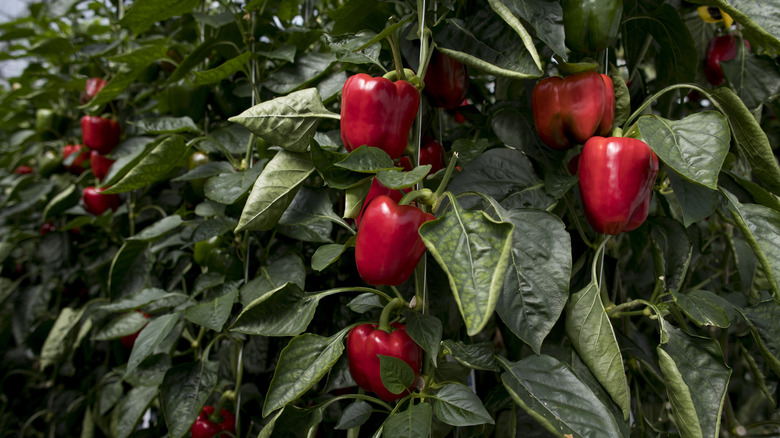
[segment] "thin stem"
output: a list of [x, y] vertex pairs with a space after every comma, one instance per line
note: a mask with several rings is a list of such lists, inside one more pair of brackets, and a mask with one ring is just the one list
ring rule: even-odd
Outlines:
[[[393, 298], [381, 291], [376, 289], [364, 287], [344, 287], [342, 288], [336, 288], [318, 292], [311, 293], [310, 296], [317, 296], [321, 298], [340, 293], [345, 292], [368, 292], [373, 293], [388, 302], [392, 301]], [[402, 297], [398, 294], [400, 299]]]
[[380, 317], [378, 328], [383, 331], [390, 332], [390, 326], [389, 321], [392, 314], [399, 308], [404, 306], [405, 302], [403, 299], [395, 298], [386, 305], [381, 314]]

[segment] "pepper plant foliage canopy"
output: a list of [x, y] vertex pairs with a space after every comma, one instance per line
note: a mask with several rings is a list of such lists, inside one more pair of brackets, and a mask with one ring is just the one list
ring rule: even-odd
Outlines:
[[[222, 436], [477, 436], [656, 437], [779, 436], [780, 427], [780, 171], [775, 153], [780, 144], [780, 1], [589, 1], [596, 13], [620, 23], [589, 30], [564, 16], [590, 13], [563, 2], [543, 0], [438, 1], [309, 0], [204, 2], [196, 0], [57, 0], [31, 4], [27, 16], [0, 25], [1, 60], [25, 60], [24, 73], [0, 83], [0, 371], [0, 423], [5, 436], [186, 437], [205, 405], [237, 414], [234, 431], [226, 424]], [[611, 136], [641, 138], [657, 156], [660, 166], [641, 227], [606, 238], [593, 231], [584, 212], [575, 168], [582, 144], [556, 151], [540, 141], [531, 108], [531, 92], [540, 79], [591, 70], [609, 74], [616, 99]], [[362, 241], [356, 222], [374, 178], [392, 192], [432, 215], [417, 231], [426, 253], [409, 279], [394, 287], [365, 284], [357, 268], [355, 247]], [[405, 153], [412, 170], [374, 146], [345, 150], [340, 131], [342, 88], [350, 75], [403, 77], [423, 92]], [[369, 373], [398, 398], [358, 390], [346, 348], [348, 333], [360, 323], [400, 324], [421, 350], [422, 369], [383, 353]], [[114, 160], [105, 177], [61, 157], [64, 146], [82, 143], [81, 117], [100, 114], [120, 121], [122, 142], [104, 157]], [[464, 105], [444, 111], [425, 90], [425, 84], [451, 79], [424, 75], [435, 51], [468, 68]], [[721, 86], [708, 84], [709, 40], [731, 34], [733, 53], [720, 55]], [[416, 156], [424, 135], [444, 145], [447, 168], [433, 173]], [[81, 202], [83, 188], [96, 185], [122, 201], [98, 215]], [[573, 51], [570, 20], [578, 29], [598, 53]], [[107, 80], [96, 94], [82, 97], [88, 77]], [[716, 19], [724, 13], [735, 19], [731, 28]], [[620, 191], [619, 181], [597, 190]]]

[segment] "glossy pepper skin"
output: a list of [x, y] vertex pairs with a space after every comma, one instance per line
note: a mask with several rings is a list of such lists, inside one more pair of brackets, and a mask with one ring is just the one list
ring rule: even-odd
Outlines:
[[214, 412], [215, 408], [212, 406], [204, 406], [192, 426], [190, 430], [192, 438], [212, 438], [222, 431], [230, 432], [235, 435], [235, 415], [223, 408], [220, 412], [223, 421], [220, 424], [210, 420], [209, 418]]
[[82, 136], [84, 145], [91, 149], [96, 150], [101, 154], [106, 155], [110, 153], [119, 143], [120, 139], [120, 127], [117, 121], [112, 119], [95, 116], [84, 116], [81, 120]]
[[562, 3], [565, 38], [566, 45], [573, 50], [584, 53], [595, 53], [603, 50], [613, 43], [620, 27], [623, 10], [623, 0], [563, 0]]
[[101, 78], [88, 78], [85, 85], [85, 90], [80, 97], [81, 104], [84, 104], [92, 100], [105, 85], [106, 85], [107, 81]]
[[424, 212], [415, 206], [399, 205], [391, 198], [385, 195], [380, 195], [375, 198], [365, 207], [357, 233], [355, 247], [355, 258], [358, 271], [362, 279], [369, 284], [393, 286], [403, 283], [410, 277], [426, 248], [418, 233], [418, 229], [424, 222], [435, 219], [434, 215]]
[[378, 328], [377, 324], [364, 324], [356, 326], [349, 333], [346, 346], [350, 373], [361, 388], [373, 392], [382, 399], [386, 401], [393, 401], [402, 397], [407, 393], [394, 394], [385, 387], [381, 380], [379, 355], [390, 356], [403, 360], [412, 368], [415, 374], [415, 380], [419, 375], [422, 362], [422, 350], [409, 336], [405, 330], [405, 326], [399, 323], [394, 323], [390, 325], [393, 332], [388, 333]]
[[94, 215], [99, 216], [107, 210], [109, 209], [116, 211], [120, 205], [120, 199], [118, 194], [105, 194], [101, 193], [103, 189], [100, 189], [93, 186], [90, 186], [83, 189], [82, 200], [83, 205], [86, 211]]
[[93, 150], [90, 155], [90, 164], [94, 175], [99, 181], [103, 181], [115, 160], [108, 158], [97, 151]]
[[469, 79], [467, 69], [465, 65], [436, 50], [432, 55], [424, 78], [425, 86], [424, 91], [431, 99], [433, 106], [449, 110], [460, 106], [465, 97], [468, 90]]
[[343, 87], [341, 106], [341, 137], [345, 147], [350, 152], [363, 145], [380, 148], [394, 159], [399, 157], [406, 148], [410, 129], [418, 111], [420, 96], [416, 88], [406, 81], [400, 80], [394, 82], [382, 77], [373, 78], [361, 73], [349, 77]]
[[647, 144], [638, 139], [617, 137], [593, 137], [585, 143], [579, 159], [578, 180], [585, 214], [592, 228], [599, 233], [614, 235], [638, 228], [645, 220], [648, 214], [653, 185], [659, 171], [659, 163], [656, 155]]
[[[705, 75], [709, 83], [715, 86], [719, 86], [725, 82], [725, 78], [720, 63], [725, 61], [729, 61], [735, 58], [737, 54], [738, 45], [741, 39], [732, 35], [726, 35], [717, 37], [711, 39], [707, 46], [704, 70]], [[746, 40], [747, 48], [750, 49], [749, 43]]]
[[444, 168], [444, 151], [442, 145], [430, 137], [424, 137], [422, 147], [421, 145], [419, 164], [424, 165], [430, 164], [432, 166], [429, 174], [433, 174]]
[[[400, 201], [404, 194], [410, 192], [412, 188], [400, 190], [392, 189], [385, 186], [375, 177], [371, 180], [371, 184], [358, 217], [355, 220], [357, 228], [359, 226], [364, 212], [366, 208], [373, 199], [381, 195], [387, 196], [394, 200], [396, 203]], [[412, 166], [410, 160], [405, 156], [404, 156], [397, 160], [396, 159], [397, 164], [407, 172], [412, 170]]]
[[537, 132], [542, 141], [553, 149], [564, 150], [585, 142], [594, 135], [608, 135], [614, 122], [615, 100], [613, 84], [609, 76], [590, 71], [571, 75], [565, 78], [551, 77], [542, 80], [534, 88], [532, 95], [532, 109]]

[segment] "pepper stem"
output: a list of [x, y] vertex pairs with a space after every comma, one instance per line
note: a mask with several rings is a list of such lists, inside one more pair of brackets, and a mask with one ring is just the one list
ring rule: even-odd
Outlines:
[[433, 192], [429, 189], [421, 189], [419, 190], [415, 190], [408, 193], [403, 196], [397, 205], [408, 205], [412, 202], [419, 199], [420, 202], [429, 205], [434, 205], [435, 199]]
[[399, 49], [395, 42], [393, 37], [387, 36], [386, 38], [391, 48], [393, 56], [395, 67], [396, 76], [402, 80], [406, 80], [405, 74], [404, 70]]
[[[453, 152], [453, 154], [449, 162], [444, 175], [434, 195], [434, 200], [439, 200], [444, 192], [451, 178], [455, 168], [459, 157], [457, 152]], [[433, 210], [435, 212], [438, 207], [438, 201]]]
[[391, 332], [389, 322], [391, 316], [395, 310], [399, 308], [404, 306], [404, 300], [400, 298], [394, 298], [385, 306], [381, 314], [378, 328], [384, 331], [389, 333]]
[[209, 416], [209, 420], [215, 423], [221, 423], [224, 419], [221, 414], [222, 411], [225, 407], [227, 401], [235, 398], [235, 393], [229, 390], [222, 393], [215, 409], [212, 415]]

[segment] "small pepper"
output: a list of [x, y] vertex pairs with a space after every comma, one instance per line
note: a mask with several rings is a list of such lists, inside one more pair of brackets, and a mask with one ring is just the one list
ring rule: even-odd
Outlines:
[[579, 159], [578, 175], [580, 192], [586, 217], [594, 230], [600, 233], [614, 235], [638, 228], [645, 220], [648, 215], [654, 181], [658, 175], [659, 167], [657, 156], [647, 144], [640, 140], [632, 138], [616, 137], [606, 138], [597, 136], [590, 139], [585, 143]]
[[[719, 86], [725, 82], [725, 78], [720, 63], [725, 61], [729, 61], [735, 58], [737, 54], [737, 44], [743, 41], [739, 37], [732, 35], [726, 35], [712, 38], [708, 44], [705, 61], [704, 70], [705, 75], [709, 83], [715, 86]], [[745, 40], [746, 47], [749, 51], [751, 45]]]
[[469, 79], [467, 67], [463, 64], [436, 50], [432, 54], [424, 79], [425, 85], [424, 91], [431, 99], [434, 106], [448, 110], [453, 109], [460, 106], [464, 99], [468, 90]]
[[105, 118], [97, 116], [84, 116], [81, 120], [82, 136], [84, 145], [91, 149], [95, 150], [104, 155], [108, 154], [119, 144], [120, 138], [120, 127], [117, 121], [109, 118]]
[[225, 431], [234, 434], [236, 433], [235, 426], [235, 415], [223, 408], [220, 412], [222, 422], [218, 423], [209, 418], [213, 416], [215, 409], [213, 406], [204, 406], [190, 429], [192, 438], [211, 438], [217, 436], [220, 432]]
[[362, 73], [349, 77], [343, 87], [341, 106], [341, 137], [345, 147], [350, 152], [364, 145], [381, 148], [393, 159], [398, 158], [406, 149], [410, 129], [418, 111], [420, 96], [416, 88], [408, 82], [401, 80], [393, 82], [383, 77], [374, 78]]
[[621, 24], [623, 9], [623, 0], [563, 0], [562, 3], [565, 38], [566, 45], [573, 50], [584, 53], [595, 53], [603, 50], [614, 42]]

